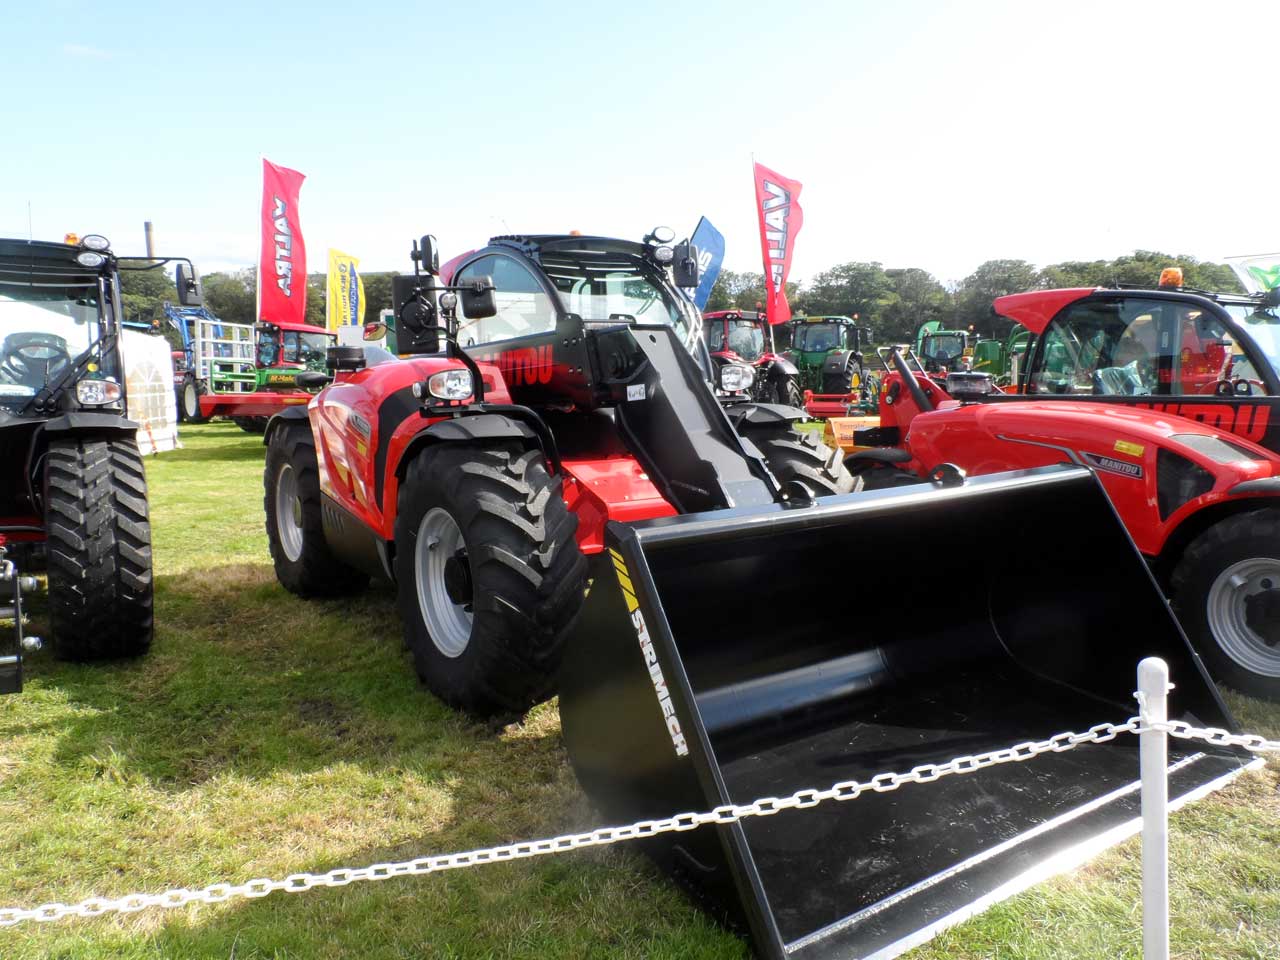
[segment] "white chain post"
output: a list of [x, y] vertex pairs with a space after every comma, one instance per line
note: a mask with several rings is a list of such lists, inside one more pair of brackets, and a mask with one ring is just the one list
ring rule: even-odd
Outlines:
[[1143, 822], [1142, 840], [1143, 960], [1169, 960], [1168, 817], [1168, 777], [1167, 772], [1168, 736], [1163, 727], [1168, 718], [1169, 668], [1161, 658], [1149, 657], [1138, 664], [1138, 698], [1144, 722], [1140, 735], [1141, 806]]

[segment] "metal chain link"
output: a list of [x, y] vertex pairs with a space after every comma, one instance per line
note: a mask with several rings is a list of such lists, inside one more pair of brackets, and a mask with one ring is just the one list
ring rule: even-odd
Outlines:
[[971, 773], [999, 764], [1027, 761], [1046, 753], [1062, 753], [1087, 743], [1102, 743], [1139, 730], [1139, 717], [1120, 724], [1101, 723], [1082, 733], [1060, 733], [1043, 741], [1030, 741], [979, 754], [957, 757], [944, 763], [919, 765], [906, 773], [880, 773], [866, 781], [840, 781], [825, 789], [803, 789], [785, 797], [766, 797], [744, 805], [726, 804], [702, 813], [683, 813], [663, 819], [642, 821], [625, 826], [605, 827], [582, 833], [357, 868], [339, 868], [320, 874], [294, 873], [281, 880], [256, 879], [240, 884], [216, 883], [199, 890], [174, 889], [158, 894], [135, 893], [114, 899], [93, 897], [75, 904], [49, 903], [30, 909], [0, 908], [0, 928], [28, 921], [49, 922], [71, 917], [95, 917], [111, 913], [131, 913], [150, 908], [178, 908], [192, 903], [217, 904], [239, 897], [260, 898], [275, 892], [298, 893], [320, 887], [341, 887], [358, 881], [376, 881], [558, 853], [583, 847], [602, 846], [664, 833], [688, 831], [707, 824], [731, 824], [750, 817], [769, 816], [788, 809], [808, 809], [828, 800], [849, 801], [869, 792], [888, 793], [908, 783], [929, 783], [950, 775]]

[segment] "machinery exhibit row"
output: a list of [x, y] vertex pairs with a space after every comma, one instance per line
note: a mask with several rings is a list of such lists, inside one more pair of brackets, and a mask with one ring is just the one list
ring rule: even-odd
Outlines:
[[[394, 277], [394, 309], [355, 345], [291, 324], [225, 324], [206, 309], [191, 265], [180, 260], [170, 321], [183, 338], [173, 396], [189, 422], [222, 414], [265, 436], [264, 511], [270, 554], [280, 584], [301, 597], [329, 598], [362, 590], [373, 577], [394, 583], [407, 646], [422, 682], [447, 704], [478, 717], [512, 717], [557, 694], [568, 756], [585, 791], [612, 821], [635, 821], [870, 777], [1129, 717], [1135, 663], [1162, 656], [1176, 677], [1169, 713], [1200, 726], [1234, 726], [1210, 674], [1250, 693], [1280, 700], [1279, 294], [1232, 298], [1171, 286], [1145, 290], [1051, 290], [1004, 298], [995, 305], [1019, 330], [992, 350], [960, 330], [924, 329], [915, 344], [878, 350], [882, 373], [868, 372], [869, 333], [852, 317], [797, 317], [784, 353], [761, 316], [740, 310], [701, 314], [681, 290], [698, 287], [698, 252], [659, 227], [639, 241], [575, 235], [503, 235], [442, 265], [432, 236], [413, 244], [413, 274]], [[713, 914], [747, 933], [760, 957], [891, 956], [1041, 877], [1044, 861], [1068, 862], [1125, 834], [1137, 817], [1137, 741], [1120, 741], [891, 793], [655, 839], [644, 850]], [[46, 570], [54, 652], [78, 660], [139, 655], [152, 642], [152, 578], [147, 492], [121, 357], [120, 271], [169, 263], [116, 257], [100, 237], [69, 245], [0, 241], [0, 433], [10, 452], [0, 528], [0, 586], [16, 636], [0, 660], [0, 690], [21, 689], [25, 602]], [[1170, 797], [1184, 798], [1224, 784], [1249, 762], [1240, 750], [1177, 744], [1170, 749]], [[830, 416], [831, 444], [802, 424], [812, 415]], [[855, 595], [857, 606], [812, 599]]]

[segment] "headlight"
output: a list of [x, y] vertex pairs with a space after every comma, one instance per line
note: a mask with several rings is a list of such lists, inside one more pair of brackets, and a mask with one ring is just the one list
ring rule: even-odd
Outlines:
[[107, 260], [103, 254], [89, 250], [79, 252], [76, 257], [77, 263], [84, 267], [93, 268], [99, 267]]
[[473, 393], [473, 381], [471, 371], [464, 369], [449, 369], [432, 375], [427, 382], [427, 391], [431, 396], [441, 400], [452, 401], [460, 401], [471, 397]]
[[653, 257], [655, 261], [661, 264], [670, 264], [674, 258], [674, 252], [672, 248], [668, 246], [658, 246], [653, 249]]
[[754, 382], [754, 369], [746, 365], [729, 363], [722, 366], [720, 370], [720, 387], [727, 392], [740, 392], [749, 390]]
[[79, 243], [88, 250], [101, 252], [109, 249], [109, 241], [104, 237], [100, 235], [86, 235]]
[[122, 393], [120, 385], [115, 382], [107, 380], [85, 379], [76, 383], [76, 395], [79, 403], [86, 406], [99, 406], [118, 402], [121, 398]]

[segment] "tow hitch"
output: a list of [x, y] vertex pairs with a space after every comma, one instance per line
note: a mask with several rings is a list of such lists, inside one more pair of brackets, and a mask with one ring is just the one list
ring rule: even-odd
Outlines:
[[8, 548], [0, 542], [0, 597], [7, 591], [12, 591], [9, 605], [0, 607], [0, 620], [11, 620], [13, 624], [13, 634], [11, 652], [0, 652], [0, 694], [20, 693], [22, 689], [22, 659], [24, 654], [42, 649], [43, 643], [40, 637], [23, 635], [27, 617], [23, 610], [23, 594], [35, 592], [40, 587], [36, 577], [20, 575], [14, 562], [8, 558]]

